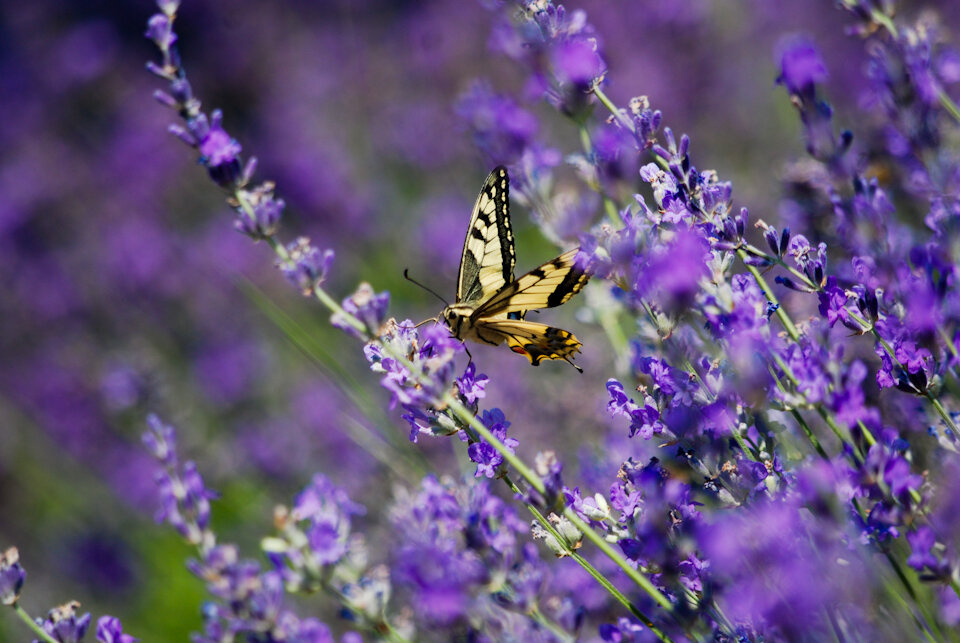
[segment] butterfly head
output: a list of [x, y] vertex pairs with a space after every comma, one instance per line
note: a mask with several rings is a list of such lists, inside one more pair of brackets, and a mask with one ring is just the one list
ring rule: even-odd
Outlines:
[[460, 304], [454, 304], [444, 308], [441, 313], [441, 317], [450, 329], [453, 335], [463, 340], [462, 333], [464, 329], [464, 325], [474, 311], [473, 307]]

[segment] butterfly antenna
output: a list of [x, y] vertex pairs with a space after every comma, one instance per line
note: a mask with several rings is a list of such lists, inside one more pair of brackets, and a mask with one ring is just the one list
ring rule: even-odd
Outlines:
[[438, 323], [439, 319], [438, 317], [434, 317], [432, 318], [428, 318], [418, 323], [414, 326], [414, 328], [418, 328], [423, 325], [431, 321], [435, 322], [433, 323]]
[[449, 303], [441, 296], [431, 289], [410, 277], [408, 273], [408, 269], [405, 268], [403, 274], [404, 278], [414, 284], [433, 295], [442, 301], [445, 305], [449, 306]]

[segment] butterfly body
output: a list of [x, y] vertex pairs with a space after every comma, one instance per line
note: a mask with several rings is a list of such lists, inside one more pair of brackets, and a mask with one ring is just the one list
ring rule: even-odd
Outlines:
[[460, 267], [456, 302], [443, 310], [441, 316], [455, 337], [461, 340], [496, 345], [506, 342], [513, 352], [525, 355], [535, 367], [544, 359], [563, 359], [581, 371], [571, 360], [582, 345], [573, 334], [561, 329], [524, 320], [526, 311], [558, 306], [580, 291], [589, 279], [589, 274], [574, 262], [578, 249], [566, 252], [517, 279], [514, 278], [515, 250], [509, 215], [509, 179], [505, 168], [497, 167], [487, 178], [475, 205], [465, 241]]

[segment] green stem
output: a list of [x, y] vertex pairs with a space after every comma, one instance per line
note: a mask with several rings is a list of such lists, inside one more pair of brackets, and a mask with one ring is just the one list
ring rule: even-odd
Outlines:
[[800, 338], [800, 334], [774, 293], [756, 267], [747, 262], [747, 253], [742, 249], [738, 249], [737, 253], [740, 258], [770, 303], [776, 306], [776, 314], [793, 341], [798, 342]]
[[598, 99], [628, 131], [635, 134], [636, 131], [632, 122], [627, 118], [623, 114], [606, 95], [598, 85], [594, 87], [592, 91]]
[[941, 89], [938, 95], [939, 101], [946, 111], [960, 124], [960, 107], [950, 97], [945, 90]]
[[20, 605], [18, 602], [12, 604], [14, 610], [23, 622], [40, 638], [47, 643], [58, 643], [58, 641], [51, 636], [40, 627]]
[[560, 641], [564, 643], [574, 643], [576, 639], [547, 617], [539, 608], [539, 606], [534, 606], [529, 612], [529, 616], [536, 622], [549, 631]]

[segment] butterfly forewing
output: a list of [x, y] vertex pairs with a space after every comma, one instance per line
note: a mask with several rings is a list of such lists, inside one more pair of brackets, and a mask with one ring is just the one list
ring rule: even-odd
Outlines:
[[514, 280], [515, 251], [509, 213], [509, 182], [506, 169], [501, 166], [496, 168], [488, 175], [474, 207], [464, 245], [458, 281], [456, 302], [480, 302], [495, 294]]
[[494, 295], [479, 305], [473, 316], [477, 318], [558, 306], [564, 303], [583, 288], [589, 279], [589, 274], [575, 264], [575, 259], [578, 249], [573, 249], [542, 265], [508, 284]]

